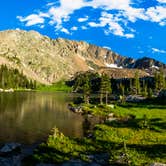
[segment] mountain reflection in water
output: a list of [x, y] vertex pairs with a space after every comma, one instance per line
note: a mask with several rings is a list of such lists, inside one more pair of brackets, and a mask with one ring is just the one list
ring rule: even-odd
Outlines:
[[67, 105], [72, 99], [72, 95], [67, 93], [55, 93], [49, 92], [51, 93], [41, 92], [17, 92], [13, 93], [0, 93], [0, 143], [9, 142], [18, 142], [26, 144], [31, 144], [40, 141], [44, 140], [48, 135], [53, 127], [56, 127], [67, 136], [82, 137], [83, 133], [82, 125], [83, 119], [79, 114], [75, 114], [67, 109]]

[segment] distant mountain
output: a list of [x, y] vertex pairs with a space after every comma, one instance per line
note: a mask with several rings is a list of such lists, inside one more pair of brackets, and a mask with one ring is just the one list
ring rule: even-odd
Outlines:
[[164, 64], [151, 58], [145, 57], [137, 60], [132, 64], [130, 65], [134, 68], [142, 69], [146, 69], [157, 68], [155, 69], [162, 68], [166, 68], [166, 64]]
[[151, 73], [151, 68], [154, 68], [156, 70], [161, 67], [166, 68], [166, 65], [162, 63], [149, 58], [144, 58], [137, 60], [130, 58], [124, 57], [110, 50], [93, 45], [80, 41], [81, 42], [76, 41], [68, 40], [60, 38], [54, 40], [42, 35], [37, 32], [33, 31], [11, 30], [6, 31], [0, 31], [0, 64], [5, 64], [10, 67], [19, 69], [21, 71], [28, 77], [42, 83], [47, 84], [53, 83], [58, 81], [62, 79], [67, 79], [73, 76], [75, 73], [83, 71], [92, 70], [101, 72], [106, 71], [111, 73], [117, 73], [110, 75], [117, 78], [122, 77], [133, 77], [134, 75], [135, 69], [139, 69], [141, 77], [150, 75], [147, 72]]

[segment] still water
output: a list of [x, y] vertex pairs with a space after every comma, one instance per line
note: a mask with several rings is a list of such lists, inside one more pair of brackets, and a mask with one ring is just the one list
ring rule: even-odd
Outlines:
[[51, 93], [39, 92], [16, 92], [14, 93], [0, 93], [0, 143], [11, 142], [19, 142], [25, 144], [32, 144], [46, 139], [52, 128], [56, 127], [67, 136], [81, 137], [83, 134], [83, 118], [79, 115], [72, 112], [67, 109], [67, 105], [73, 98], [72, 94], [64, 93], [55, 93], [49, 92]]

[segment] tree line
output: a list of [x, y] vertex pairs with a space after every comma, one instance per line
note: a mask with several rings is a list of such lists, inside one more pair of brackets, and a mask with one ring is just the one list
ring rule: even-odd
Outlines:
[[36, 89], [36, 81], [30, 80], [23, 74], [23, 72], [20, 73], [18, 70], [19, 69], [15, 69], [9, 68], [5, 65], [1, 65], [0, 68], [0, 88], [4, 89], [13, 88], [15, 89], [20, 88], [32, 89]]
[[100, 75], [98, 73], [90, 72], [81, 73], [77, 74], [73, 80], [69, 83], [73, 86], [73, 92], [83, 93], [84, 102], [88, 104], [89, 102], [90, 94], [94, 94], [96, 93], [100, 95], [100, 103], [103, 104], [103, 101], [106, 105], [108, 102], [108, 96], [111, 95], [118, 96], [122, 98], [128, 95], [139, 95], [150, 98], [154, 95], [157, 95], [162, 89], [166, 89], [166, 78], [162, 69], [160, 71], [155, 73], [153, 77], [147, 77], [139, 78], [139, 74], [140, 73], [136, 72], [134, 78], [115, 79], [111, 78], [106, 74], [104, 73]]

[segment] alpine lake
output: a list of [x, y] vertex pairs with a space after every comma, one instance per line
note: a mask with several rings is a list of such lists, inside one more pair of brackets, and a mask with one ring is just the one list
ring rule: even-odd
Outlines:
[[59, 130], [67, 136], [75, 137], [79, 138], [83, 136], [83, 117], [68, 110], [68, 104], [73, 100], [73, 94], [69, 93], [55, 92], [16, 92], [12, 93], [0, 93], [0, 143], [13, 142], [17, 142], [28, 145], [32, 144], [46, 140], [51, 131], [55, 127], [59, 129]]

